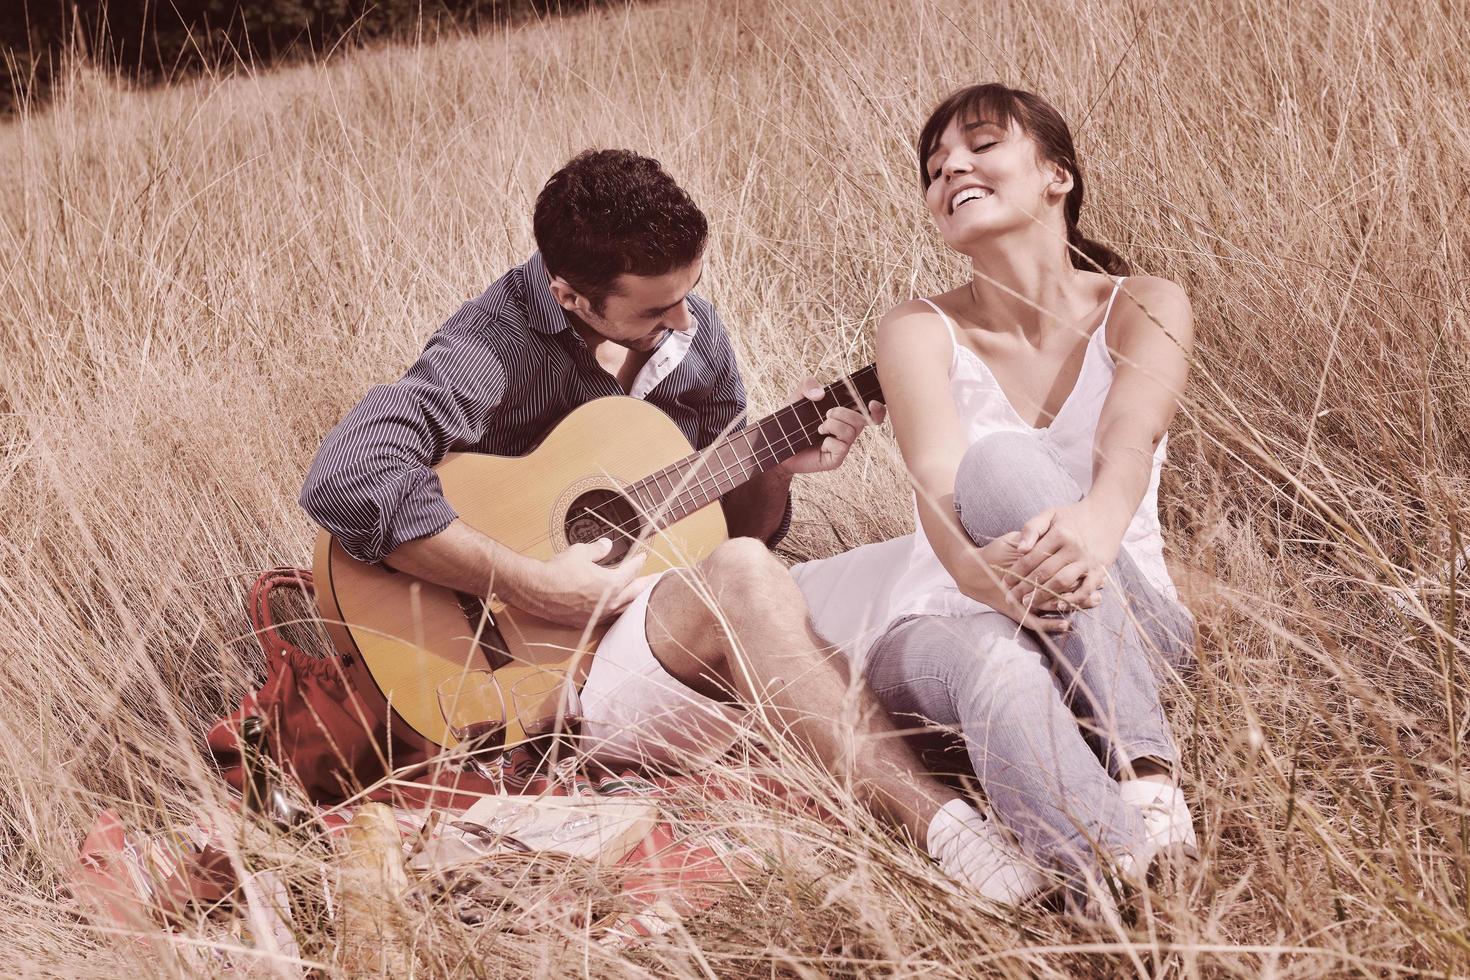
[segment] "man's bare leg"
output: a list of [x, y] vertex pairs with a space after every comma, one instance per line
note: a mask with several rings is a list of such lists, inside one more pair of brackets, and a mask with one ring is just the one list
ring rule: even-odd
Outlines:
[[693, 573], [665, 574], [651, 596], [647, 619], [648, 641], [655, 656], [672, 677], [712, 699], [764, 702], [782, 728], [791, 732], [832, 773], [850, 771], [859, 800], [872, 811], [908, 831], [919, 846], [928, 847], [928, 832], [937, 812], [960, 795], [928, 774], [865, 683], [857, 681], [857, 711], [843, 710], [853, 688], [846, 658], [819, 638], [811, 628], [803, 595], [784, 567], [760, 542], [745, 537], [725, 543]]
[[803, 595], [785, 568], [757, 540], [735, 539], [723, 545], [694, 572], [664, 575], [651, 596], [645, 623], [651, 650], [670, 676], [708, 697], [760, 703], [834, 775], [849, 776], [860, 801], [875, 814], [906, 830], [952, 879], [971, 888], [976, 896], [1012, 903], [1028, 900], [1047, 886], [1048, 877], [1026, 862], [994, 824], [947, 786], [927, 774], [865, 682], [852, 683], [844, 656], [824, 643], [811, 628]]

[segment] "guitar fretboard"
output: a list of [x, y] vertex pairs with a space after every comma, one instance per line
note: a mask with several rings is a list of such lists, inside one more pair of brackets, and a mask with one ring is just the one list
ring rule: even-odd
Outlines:
[[817, 431], [829, 410], [835, 407], [858, 407], [882, 398], [875, 365], [871, 365], [828, 386], [820, 400], [802, 399], [740, 430], [630, 486], [626, 491], [644, 512], [654, 516], [659, 524], [671, 524], [719, 499], [725, 493], [804, 450], [820, 443], [827, 436]]

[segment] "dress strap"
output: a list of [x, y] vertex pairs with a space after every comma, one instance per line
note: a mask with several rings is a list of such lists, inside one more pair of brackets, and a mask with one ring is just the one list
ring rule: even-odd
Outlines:
[[949, 315], [942, 310], [939, 306], [927, 297], [919, 297], [920, 301], [926, 304], [938, 314], [946, 326], [949, 332], [953, 347], [957, 350], [958, 346], [957, 331], [955, 325]]
[[1115, 286], [1111, 293], [1105, 312], [1101, 327], [1105, 329], [1122, 284], [1126, 277], [1124, 276], [1119, 276], [1115, 278]]

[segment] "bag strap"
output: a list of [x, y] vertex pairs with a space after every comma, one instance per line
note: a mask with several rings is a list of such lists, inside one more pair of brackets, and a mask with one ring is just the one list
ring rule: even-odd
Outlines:
[[294, 652], [301, 653], [297, 646], [284, 638], [278, 630], [271, 608], [270, 598], [274, 590], [290, 586], [299, 589], [314, 601], [315, 593], [313, 574], [310, 570], [279, 566], [261, 573], [250, 590], [248, 613], [254, 633], [266, 653], [272, 674]]

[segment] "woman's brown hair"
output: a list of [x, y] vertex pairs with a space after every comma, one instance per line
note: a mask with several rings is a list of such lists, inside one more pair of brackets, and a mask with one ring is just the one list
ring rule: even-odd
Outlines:
[[965, 87], [952, 93], [933, 110], [921, 131], [916, 146], [922, 187], [926, 192], [932, 182], [926, 165], [951, 122], [957, 118], [965, 122], [990, 120], [1003, 125], [1015, 124], [1036, 143], [1043, 159], [1068, 171], [1074, 180], [1064, 204], [1068, 249], [1073, 267], [1115, 275], [1126, 275], [1129, 271], [1128, 263], [1109, 247], [1083, 236], [1078, 225], [1084, 197], [1084, 181], [1070, 129], [1058, 111], [1044, 99], [1033, 93], [991, 83]]

